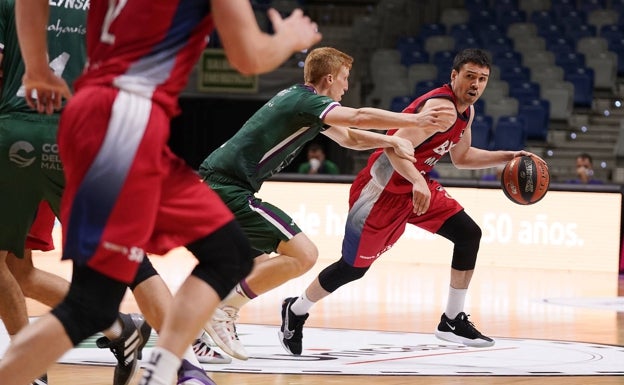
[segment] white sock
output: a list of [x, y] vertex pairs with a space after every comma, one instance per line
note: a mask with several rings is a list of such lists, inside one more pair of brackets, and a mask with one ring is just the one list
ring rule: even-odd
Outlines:
[[445, 312], [444, 312], [448, 318], [453, 319], [464, 309], [464, 305], [467, 292], [467, 289], [456, 289], [450, 286], [449, 287], [448, 301]]
[[301, 296], [299, 296], [296, 300], [291, 306], [290, 308], [292, 312], [296, 315], [304, 315], [308, 313], [310, 308], [316, 303], [309, 300], [304, 292]]
[[242, 307], [252, 299], [246, 293], [241, 286], [239, 282], [223, 300], [219, 306], [220, 307], [225, 306], [229, 306], [234, 308], [238, 310]]
[[143, 374], [139, 384], [142, 385], [171, 385], [176, 380], [178, 370], [181, 364], [181, 359], [167, 350], [161, 347], [155, 347], [152, 351], [149, 361], [145, 363]]

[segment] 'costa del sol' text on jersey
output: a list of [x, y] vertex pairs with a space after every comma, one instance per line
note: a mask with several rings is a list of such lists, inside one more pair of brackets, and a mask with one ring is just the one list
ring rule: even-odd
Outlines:
[[325, 115], [340, 103], [326, 96], [318, 95], [313, 88], [299, 84], [281, 91], [256, 112], [233, 137], [207, 157], [200, 167], [200, 174], [210, 180], [225, 183], [232, 183], [257, 192], [264, 181], [287, 166], [301, 151], [304, 145], [328, 127], [323, 122]]
[[[51, 68], [71, 86], [74, 81], [83, 71], [86, 59], [85, 37], [87, 12], [89, 8], [89, 0], [79, 0], [71, 2], [58, 2], [50, 1], [50, 16], [47, 31], [47, 39], [49, 59]], [[2, 63], [4, 79], [0, 101], [0, 114], [12, 112], [23, 112], [38, 113], [26, 105], [22, 83], [24, 72], [24, 66], [19, 48], [15, 24], [14, 0], [2, 0], [0, 4], [0, 46], [3, 56]]]
[[197, 61], [207, 42], [207, 38], [213, 28], [212, 19], [210, 15], [210, 0], [140, 0], [124, 1], [92, 0], [88, 18], [87, 44], [88, 64], [86, 72], [76, 83], [76, 89], [89, 85], [113, 86], [129, 92], [150, 98], [161, 106], [171, 116], [178, 112], [177, 99], [180, 92], [186, 85], [190, 71]]
[[[428, 173], [440, 159], [453, 147], [459, 142], [468, 123], [470, 116], [470, 109], [467, 109], [463, 114], [457, 113], [457, 118], [453, 126], [446, 131], [436, 133], [415, 148], [414, 155], [416, 159], [414, 166], [422, 173]], [[390, 191], [397, 193], [412, 193], [412, 184], [395, 171], [383, 150], [379, 149], [371, 155], [366, 167], [362, 172], [368, 172], [376, 182]], [[450, 100], [455, 104], [456, 98], [448, 84], [431, 91], [419, 97], [403, 110], [403, 113], [416, 113], [427, 100], [435, 98], [445, 98]], [[397, 130], [388, 131], [388, 135], [393, 135]]]

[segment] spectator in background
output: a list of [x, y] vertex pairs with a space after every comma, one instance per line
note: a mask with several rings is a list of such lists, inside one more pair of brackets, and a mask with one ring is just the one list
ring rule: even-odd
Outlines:
[[577, 156], [576, 161], [576, 167], [577, 179], [572, 179], [567, 181], [567, 183], [580, 184], [603, 184], [603, 181], [598, 179], [594, 179], [593, 160], [591, 156], [587, 153], [582, 153]]
[[307, 162], [301, 164], [298, 169], [298, 172], [304, 174], [331, 174], [335, 175], [340, 173], [338, 166], [330, 160], [326, 159], [326, 155], [323, 146], [319, 143], [313, 142], [308, 146], [307, 153]]

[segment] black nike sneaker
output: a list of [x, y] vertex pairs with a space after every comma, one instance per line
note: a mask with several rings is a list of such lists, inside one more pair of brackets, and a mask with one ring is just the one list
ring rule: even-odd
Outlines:
[[461, 312], [453, 319], [448, 318], [445, 314], [442, 314], [440, 322], [435, 333], [436, 337], [446, 341], [459, 343], [471, 347], [489, 347], [494, 345], [494, 340], [484, 335], [477, 330], [472, 322], [468, 321], [468, 316], [463, 312]]
[[285, 350], [294, 355], [301, 355], [302, 351], [303, 326], [310, 314], [300, 315], [295, 315], [290, 308], [297, 298], [293, 297], [284, 299], [282, 306], [282, 312], [281, 310], [282, 323], [278, 334], [281, 343]]

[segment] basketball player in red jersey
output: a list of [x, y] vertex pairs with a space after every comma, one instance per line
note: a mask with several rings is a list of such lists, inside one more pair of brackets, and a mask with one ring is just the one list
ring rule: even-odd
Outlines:
[[[0, 375], [3, 385], [27, 385], [65, 352], [87, 337], [113, 324], [127, 285], [134, 277], [144, 252], [162, 254], [183, 244], [198, 258], [198, 264], [177, 292], [163, 323], [158, 343], [144, 370], [142, 385], [170, 385], [184, 365], [180, 358], [221, 300], [251, 269], [251, 252], [248, 242], [227, 207], [167, 145], [170, 119], [178, 112], [177, 99], [215, 24], [228, 58], [233, 66], [243, 73], [259, 73], [272, 70], [295, 52], [309, 47], [321, 40], [316, 25], [298, 10], [283, 20], [275, 9], [268, 12], [276, 34], [268, 35], [259, 30], [249, 0], [143, 0], [121, 1], [91, 0], [87, 23], [87, 49], [89, 60], [85, 73], [74, 85], [76, 92], [63, 110], [58, 135], [60, 155], [63, 160], [66, 182], [61, 211], [63, 227], [64, 258], [73, 259], [73, 274], [69, 293], [60, 305], [18, 334], [0, 364]], [[66, 84], [52, 73], [47, 63], [45, 36], [48, 8], [48, 0], [18, 0], [16, 7], [17, 28], [26, 69], [24, 80], [28, 102], [39, 111], [49, 113], [60, 107], [61, 99], [70, 97]]]
[[466, 49], [455, 56], [449, 83], [419, 97], [404, 109], [403, 113], [416, 113], [426, 106], [455, 106], [457, 118], [454, 124], [446, 129], [424, 128], [420, 130], [389, 130], [388, 135], [398, 135], [413, 141], [415, 162], [398, 158], [392, 151], [378, 150], [372, 154], [366, 167], [358, 174], [351, 187], [349, 203], [350, 208], [346, 225], [341, 259], [324, 269], [300, 297], [285, 299], [282, 309], [282, 323], [280, 334], [283, 346], [292, 354], [301, 354], [303, 325], [313, 304], [331, 293], [341, 286], [362, 277], [373, 263], [401, 237], [408, 223], [449, 239], [454, 245], [448, 303], [435, 333], [441, 339], [476, 347], [492, 346], [494, 341], [477, 330], [464, 311], [464, 302], [476, 262], [482, 231], [459, 203], [450, 196], [439, 182], [427, 176], [442, 156], [449, 152], [454, 166], [464, 169], [476, 169], [494, 167], [504, 164], [515, 157], [531, 154], [525, 151], [489, 151], [471, 147], [471, 123], [475, 114], [473, 105], [484, 92], [490, 73], [490, 61], [485, 52], [477, 49]]

